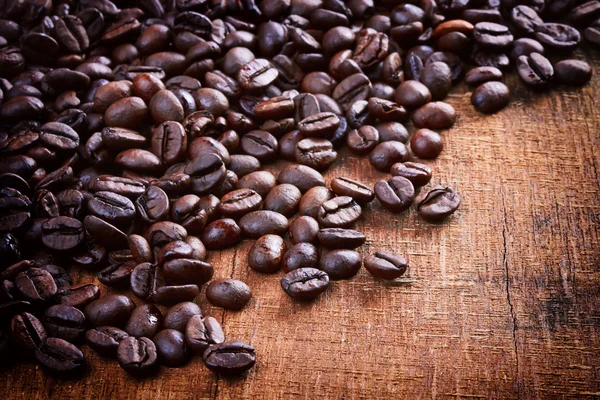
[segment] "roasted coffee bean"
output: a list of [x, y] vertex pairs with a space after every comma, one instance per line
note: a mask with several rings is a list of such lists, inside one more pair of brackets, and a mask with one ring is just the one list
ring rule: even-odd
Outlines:
[[420, 80], [429, 90], [431, 94], [431, 99], [435, 101], [438, 100], [442, 100], [447, 96], [451, 89], [452, 85], [452, 72], [446, 63], [438, 61], [437, 62], [427, 63], [422, 72]]
[[249, 267], [259, 272], [267, 273], [271, 273], [275, 272], [279, 269], [283, 256], [286, 251], [286, 247], [285, 243], [281, 237], [276, 235], [269, 234], [260, 237], [252, 246], [248, 254], [248, 263]]
[[98, 217], [113, 223], [120, 223], [132, 221], [136, 214], [136, 210], [134, 204], [126, 197], [113, 193], [105, 191], [96, 192], [92, 198], [88, 201], [88, 211]]
[[359, 182], [346, 178], [340, 177], [336, 177], [331, 182], [331, 190], [338, 196], [348, 196], [352, 198], [360, 204], [364, 204], [368, 203], [374, 199], [374, 195], [371, 189], [367, 186]]
[[86, 320], [85, 316], [82, 311], [74, 307], [60, 304], [58, 305], [54, 305], [47, 309], [44, 315], [43, 322], [49, 336], [60, 338], [69, 342], [78, 342], [83, 336], [85, 332]]
[[[437, 157], [443, 149], [443, 142], [440, 135], [436, 132], [425, 128], [416, 131], [411, 138], [410, 146], [412, 151], [417, 157], [427, 159], [432, 159]], [[406, 161], [406, 157], [404, 160], [397, 160], [401, 162]]]
[[93, 238], [96, 243], [103, 245], [110, 249], [119, 249], [127, 247], [127, 235], [123, 232], [113, 225], [93, 215], [89, 215], [84, 218], [84, 226], [89, 235]]
[[238, 375], [242, 374], [253, 367], [256, 362], [256, 355], [253, 347], [241, 342], [225, 342], [217, 344], [212, 344], [203, 352], [203, 361], [208, 368], [213, 371], [223, 375]]
[[339, 103], [343, 110], [347, 110], [353, 104], [358, 101], [368, 99], [372, 93], [372, 86], [368, 77], [363, 74], [357, 73], [347, 77], [336, 86], [332, 94], [333, 99]]
[[162, 167], [161, 160], [151, 152], [143, 149], [129, 149], [121, 152], [115, 157], [115, 164], [116, 164], [122, 167], [141, 172], [147, 172], [151, 173], [156, 171]]
[[150, 339], [145, 337], [137, 338], [129, 336], [120, 341], [117, 350], [117, 359], [121, 367], [127, 372], [135, 376], [146, 376], [155, 372], [159, 367], [157, 350], [155, 345]]
[[197, 158], [196, 158], [185, 167], [184, 172], [185, 173], [191, 176], [191, 188], [192, 192], [199, 195], [207, 193], [222, 183], [226, 176], [226, 168], [222, 158], [213, 153], [209, 153]]
[[156, 186], [150, 186], [146, 189], [145, 193], [138, 197], [135, 203], [137, 213], [141, 219], [149, 223], [153, 223], [167, 218], [169, 214], [170, 209], [168, 196], [163, 190]]
[[298, 122], [298, 129], [304, 136], [311, 137], [318, 136], [320, 137], [325, 136], [335, 131], [340, 125], [340, 120], [338, 116], [330, 112], [321, 112], [309, 116]]
[[511, 44], [513, 40], [513, 36], [507, 27], [496, 23], [486, 22], [480, 22], [475, 25], [473, 32], [473, 37], [476, 43], [482, 47], [496, 49], [501, 49], [506, 47]]
[[400, 176], [407, 179], [412, 182], [415, 187], [419, 187], [424, 186], [431, 180], [432, 172], [430, 167], [424, 164], [412, 162], [405, 162], [403, 163], [398, 163], [393, 165], [391, 169], [391, 174], [394, 176]]
[[215, 306], [224, 308], [230, 310], [240, 310], [245, 306], [252, 297], [252, 293], [249, 287], [242, 281], [231, 279], [224, 279], [211, 282], [207, 288], [206, 295], [209, 302]]
[[562, 60], [555, 64], [554, 67], [555, 77], [559, 82], [564, 84], [578, 86], [586, 84], [591, 78], [592, 74], [592, 70], [589, 64], [584, 61], [568, 59], [570, 60]]
[[259, 130], [253, 130], [244, 135], [241, 140], [240, 145], [243, 152], [256, 158], [262, 162], [269, 162], [274, 160], [278, 151], [278, 143], [276, 138], [267, 131]]
[[40, 128], [39, 136], [40, 142], [54, 149], [61, 151], [71, 151], [76, 149], [79, 144], [79, 134], [68, 125], [58, 122], [48, 122]]
[[144, 300], [150, 298], [155, 293], [157, 289], [165, 284], [162, 269], [156, 267], [156, 265], [149, 262], [143, 262], [145, 263], [138, 264], [132, 271], [130, 275], [130, 284], [132, 292], [139, 298]]
[[473, 63], [477, 66], [489, 66], [504, 70], [508, 68], [510, 64], [510, 60], [506, 54], [497, 52], [476, 50], [473, 54], [472, 59]]
[[297, 212], [302, 194], [298, 188], [290, 184], [280, 184], [272, 189], [266, 197], [264, 203], [264, 209], [277, 212], [287, 217], [289, 217]]
[[361, 217], [362, 211], [361, 207], [350, 197], [345, 196], [338, 196], [321, 204], [318, 212], [317, 219], [322, 227], [348, 228]]
[[324, 228], [318, 231], [318, 237], [320, 244], [328, 248], [335, 249], [354, 249], [364, 244], [366, 240], [366, 236], [361, 232], [352, 229], [332, 228]]
[[485, 113], [494, 113], [502, 109], [508, 104], [510, 97], [510, 92], [507, 86], [500, 82], [491, 81], [482, 84], [473, 91], [471, 98], [471, 102], [478, 111]]
[[512, 22], [516, 29], [523, 33], [527, 35], [531, 35], [535, 32], [535, 28], [539, 25], [543, 24], [544, 22], [539, 16], [536, 11], [529, 7], [525, 5], [518, 5], [512, 9], [511, 14], [511, 18]]
[[201, 315], [201, 310], [194, 302], [186, 301], [174, 305], [168, 309], [164, 316], [163, 325], [163, 329], [173, 329], [184, 333], [187, 324], [190, 318], [195, 315]]
[[[403, 143], [396, 141], [387, 141], [377, 145], [371, 152], [369, 155], [369, 163], [378, 170], [384, 172], [389, 172], [392, 165], [398, 162], [403, 162], [408, 160], [409, 156], [408, 150]], [[416, 135], [416, 132], [413, 137]]]
[[153, 340], [155, 344], [160, 362], [165, 365], [171, 367], [178, 367], [187, 363], [191, 356], [190, 352], [187, 347], [183, 333], [173, 329], [164, 329], [156, 334]]
[[85, 231], [81, 222], [75, 219], [63, 216], [54, 218], [48, 220], [42, 224], [42, 241], [45, 246], [51, 249], [61, 251], [70, 250], [75, 248], [83, 242], [85, 235]]
[[111, 287], [122, 288], [126, 288], [129, 286], [131, 273], [137, 264], [134, 262], [124, 262], [126, 263], [112, 264], [102, 270], [98, 274], [98, 280], [102, 283], [106, 285]]
[[264, 88], [271, 84], [277, 77], [279, 73], [277, 69], [273, 67], [269, 61], [264, 59], [254, 59], [241, 67], [237, 75], [237, 80], [243, 90], [253, 91]]
[[400, 176], [394, 176], [387, 180], [382, 180], [377, 182], [374, 187], [375, 195], [383, 207], [393, 212], [401, 212], [409, 208], [413, 202], [415, 197], [415, 192], [413, 184], [407, 179]]
[[129, 335], [136, 337], [146, 337], [152, 339], [160, 330], [162, 326], [163, 318], [162, 314], [156, 306], [151, 304], [142, 304], [133, 310], [124, 328]]
[[300, 268], [289, 271], [281, 280], [281, 285], [284, 291], [290, 296], [296, 299], [303, 300], [311, 300], [315, 298], [325, 291], [329, 286], [329, 277], [325, 272], [315, 268]]
[[322, 256], [319, 262], [319, 268], [323, 271], [333, 280], [349, 279], [357, 274], [362, 264], [362, 258], [358, 252], [351, 250], [341, 249], [339, 250], [333, 250]]
[[239, 190], [243, 188], [251, 189], [258, 193], [261, 197], [265, 197], [272, 188], [276, 186], [276, 180], [272, 173], [265, 171], [256, 171], [246, 175], [237, 181], [236, 186]]
[[190, 350], [196, 353], [203, 353], [209, 345], [223, 343], [225, 340], [225, 336], [219, 323], [215, 318], [209, 316], [203, 317], [200, 315], [194, 315], [189, 320], [186, 326], [185, 333], [185, 340], [186, 344]]
[[580, 42], [580, 34], [578, 30], [568, 25], [557, 23], [547, 23], [549, 22], [535, 26], [535, 39], [537, 40], [543, 45], [551, 49], [558, 51], [562, 51], [566, 52], [574, 50]]
[[84, 363], [84, 355], [76, 346], [60, 338], [50, 337], [37, 348], [35, 350], [36, 359], [44, 366], [52, 371], [59, 372], [64, 372], [76, 370], [82, 368]]
[[534, 52], [544, 55], [545, 54], [545, 50], [541, 43], [533, 39], [529, 38], [521, 38], [514, 41], [513, 44], [512, 49], [510, 53], [510, 57], [514, 62], [517, 58], [522, 55], [529, 55]]
[[261, 165], [257, 158], [252, 156], [247, 155], [237, 154], [233, 154], [231, 157], [231, 162], [228, 168], [235, 173], [240, 178], [241, 178], [248, 174], [259, 170]]
[[195, 299], [199, 293], [199, 287], [194, 284], [186, 284], [184, 285], [170, 285], [158, 287], [151, 297], [150, 300], [164, 306], [170, 306], [182, 302], [191, 301]]
[[175, 121], [168, 121], [158, 125], [154, 130], [151, 141], [152, 151], [165, 165], [171, 165], [183, 160], [187, 150], [187, 139], [185, 130], [181, 124]]
[[[369, 114], [381, 121], [399, 121], [404, 120], [407, 114], [406, 110], [401, 106], [391, 101], [374, 97], [371, 97], [368, 102], [368, 110]], [[351, 122], [351, 118], [348, 118], [351, 126], [353, 126]], [[364, 122], [359, 125], [364, 125]]]
[[94, 301], [86, 306], [84, 310], [87, 319], [93, 327], [101, 326], [123, 326], [127, 321], [135, 307], [135, 305], [129, 297], [117, 294], [108, 294]]
[[94, 192], [106, 191], [115, 193], [130, 198], [136, 198], [145, 192], [144, 184], [127, 178], [109, 175], [100, 175], [92, 181], [90, 185], [90, 190]]
[[365, 125], [357, 129], [355, 129], [349, 132], [347, 138], [347, 144], [350, 150], [354, 153], [360, 155], [368, 154], [371, 150], [375, 148], [379, 141], [379, 133], [374, 127], [369, 125]]
[[11, 321], [11, 335], [13, 342], [26, 351], [32, 351], [41, 345], [47, 338], [46, 330], [38, 318], [27, 312], [22, 313], [14, 316]]
[[207, 225], [204, 230], [201, 237], [202, 241], [208, 249], [220, 249], [232, 246], [240, 241], [242, 231], [236, 222], [233, 219], [227, 218], [216, 220]]
[[517, 60], [517, 71], [521, 79], [526, 85], [536, 89], [544, 89], [548, 87], [554, 74], [554, 68], [548, 59], [538, 53], [532, 53], [528, 56], [522, 55]]
[[333, 149], [333, 145], [329, 140], [321, 138], [306, 138], [297, 143], [295, 151], [295, 160], [299, 163], [308, 166], [317, 170], [323, 170], [328, 168], [337, 158], [337, 152]]
[[134, 129], [143, 124], [149, 116], [148, 108], [142, 99], [138, 97], [125, 97], [111, 104], [106, 110], [104, 114], [104, 120], [107, 125], [112, 126]]
[[327, 188], [323, 186], [315, 186], [307, 191], [302, 197], [300, 202], [299, 209], [300, 214], [310, 216], [317, 219], [320, 207], [325, 201], [332, 199], [335, 195], [332, 191]]
[[103, 356], [110, 357], [117, 357], [117, 351], [120, 342], [129, 336], [126, 332], [116, 327], [101, 326], [99, 327], [93, 328], [86, 331], [85, 336], [86, 342], [90, 347]]
[[262, 204], [262, 200], [261, 196], [253, 190], [249, 189], [239, 189], [230, 192], [222, 197], [218, 207], [220, 213], [227, 217], [235, 218], [239, 218], [248, 213], [259, 209]]
[[158, 264], [162, 264], [167, 261], [180, 258], [187, 258], [192, 256], [193, 250], [191, 245], [184, 241], [173, 241], [154, 251], [157, 255], [157, 260]]
[[283, 235], [287, 231], [288, 225], [288, 221], [286, 217], [280, 213], [268, 210], [259, 210], [248, 213], [240, 219], [239, 224], [242, 232], [247, 236], [253, 238], [257, 238], [264, 235], [269, 234]]
[[439, 185], [425, 191], [422, 191], [416, 199], [415, 202], [418, 214], [425, 219], [432, 221], [438, 221], [443, 219], [454, 213], [459, 207], [461, 200], [460, 196], [448, 187]]
[[175, 284], [184, 284], [191, 283], [199, 286], [207, 282], [212, 278], [214, 271], [212, 265], [200, 260], [189, 258], [177, 258], [164, 263], [163, 268], [164, 278]]
[[100, 297], [98, 286], [91, 284], [77, 286], [65, 287], [57, 290], [56, 299], [60, 304], [69, 305], [81, 309], [83, 308]]
[[307, 216], [300, 216], [295, 219], [290, 223], [288, 228], [290, 241], [294, 244], [302, 243], [303, 242], [315, 244], [317, 241], [317, 235], [319, 230], [319, 226], [317, 221], [313, 217]]
[[494, 67], [478, 67], [471, 70], [467, 73], [465, 77], [465, 81], [468, 85], [473, 86], [478, 86], [491, 81], [500, 81], [503, 79], [503, 75], [501, 71]]
[[378, 251], [373, 254], [368, 255], [364, 260], [365, 267], [370, 274], [375, 277], [390, 280], [395, 279], [403, 275], [408, 267], [405, 258], [398, 254], [387, 251]]
[[325, 182], [323, 176], [316, 170], [308, 166], [296, 164], [292, 164], [283, 168], [279, 173], [277, 180], [277, 182], [281, 184], [286, 183], [295, 186], [303, 193], [316, 186], [324, 186]]
[[[597, 20], [584, 30], [584, 35], [588, 42], [595, 46], [600, 46], [600, 22]], [[0, 115], [2, 115], [2, 111], [0, 108]]]
[[443, 102], [432, 102], [426, 104], [415, 111], [413, 115], [413, 122], [417, 128], [440, 129], [450, 128], [454, 123], [456, 119], [456, 112], [452, 106]]

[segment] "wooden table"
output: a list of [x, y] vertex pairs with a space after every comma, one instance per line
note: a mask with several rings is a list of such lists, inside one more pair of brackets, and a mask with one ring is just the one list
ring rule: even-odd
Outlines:
[[[252, 241], [245, 241], [235, 249], [211, 253], [209, 260], [215, 267], [217, 277], [233, 277], [248, 282], [255, 295], [243, 312], [224, 312], [200, 300], [204, 311], [222, 320], [226, 336], [253, 344], [258, 354], [258, 363], [245, 379], [223, 379], [209, 372], [197, 357], [184, 369], [163, 368], [158, 378], [140, 381], [132, 379], [113, 361], [101, 358], [88, 348], [83, 348], [92, 370], [78, 381], [51, 378], [32, 363], [0, 371], [0, 398], [80, 398], [261, 399], [292, 398], [315, 399], [493, 398], [504, 399], [600, 397], [600, 116], [600, 71], [596, 70], [592, 82], [582, 89], [561, 88], [545, 93], [530, 92], [513, 75], [507, 80], [513, 94], [509, 107], [494, 116], [479, 115], [470, 105], [470, 90], [460, 85], [446, 100], [458, 110], [459, 118], [453, 129], [443, 132], [445, 151], [432, 163], [436, 181], [448, 184], [463, 196], [462, 207], [442, 225], [425, 222], [412, 210], [396, 216], [385, 211], [375, 202], [368, 206], [356, 228], [366, 233], [369, 241], [360, 249], [365, 254], [382, 248], [405, 254], [411, 266], [405, 279], [390, 283], [374, 280], [363, 268], [353, 280], [337, 282], [315, 302], [303, 304], [291, 300], [278, 286], [282, 273], [264, 276], [247, 268], [246, 257]], [[374, 171], [366, 161], [342, 151], [341, 158], [325, 177], [348, 176], [371, 184], [387, 175]], [[78, 273], [80, 283], [96, 280], [90, 273]], [[600, 65], [598, 53], [594, 53], [594, 65]]]

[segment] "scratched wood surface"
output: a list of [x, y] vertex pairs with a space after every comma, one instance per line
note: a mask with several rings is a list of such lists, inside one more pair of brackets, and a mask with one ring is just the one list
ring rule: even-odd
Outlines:
[[[374, 280], [364, 269], [352, 280], [335, 282], [316, 302], [301, 304], [293, 301], [278, 287], [281, 274], [260, 275], [247, 267], [246, 256], [252, 242], [247, 240], [235, 249], [211, 253], [209, 260], [215, 267], [217, 277], [231, 277], [247, 281], [255, 295], [243, 312], [227, 312], [209, 306], [202, 295], [198, 301], [205, 312], [221, 319], [228, 338], [248, 342], [257, 349], [258, 363], [245, 379], [222, 379], [209, 372], [197, 357], [182, 369], [163, 368], [159, 377], [138, 381], [126, 375], [114, 361], [103, 359], [84, 346], [90, 368], [81, 380], [63, 380], [50, 377], [31, 363], [0, 371], [1, 398], [236, 399], [334, 399], [475, 398], [508, 399], [553, 398], [599, 398], [600, 394], [600, 184], [597, 170], [600, 166], [600, 72], [582, 89], [563, 88], [542, 94], [526, 90], [513, 75], [506, 80], [513, 93], [511, 105], [496, 116], [483, 116], [471, 109], [468, 88], [459, 85], [447, 99], [460, 113], [454, 129], [443, 132], [445, 151], [432, 165], [436, 181], [448, 184], [464, 197], [460, 210], [442, 225], [423, 222], [413, 210], [400, 215], [389, 214], [375, 202], [368, 206], [356, 227], [366, 233], [369, 241], [360, 249], [363, 254], [383, 248], [405, 254], [410, 264], [406, 279], [392, 284]], [[371, 184], [386, 175], [374, 171], [365, 160], [345, 153], [325, 177], [348, 176]], [[75, 273], [79, 282], [94, 282], [92, 274]], [[596, 52], [592, 57], [597, 68], [600, 58]]]

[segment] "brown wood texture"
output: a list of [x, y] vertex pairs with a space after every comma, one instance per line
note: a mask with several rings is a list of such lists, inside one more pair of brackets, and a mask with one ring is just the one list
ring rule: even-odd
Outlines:
[[[447, 100], [457, 109], [460, 118], [453, 128], [444, 132], [445, 150], [437, 160], [429, 163], [434, 169], [434, 182], [447, 183], [464, 197], [460, 210], [443, 224], [423, 222], [413, 210], [400, 215], [388, 214], [375, 202], [367, 207], [357, 227], [369, 236], [362, 254], [383, 248], [405, 254], [411, 265], [406, 277], [392, 284], [373, 279], [363, 268], [353, 280], [335, 282], [321, 298], [309, 304], [292, 301], [278, 286], [282, 273], [267, 276], [248, 269], [246, 259], [251, 240], [229, 250], [209, 254], [218, 277], [233, 277], [248, 282], [255, 296], [242, 312], [224, 312], [199, 299], [204, 311], [221, 319], [228, 338], [245, 341], [256, 347], [258, 363], [245, 379], [222, 379], [209, 372], [198, 357], [181, 369], [164, 368], [156, 379], [136, 380], [124, 374], [115, 361], [99, 358], [90, 348], [83, 348], [91, 368], [81, 380], [63, 380], [47, 376], [38, 366], [27, 364], [0, 371], [0, 398], [230, 399], [393, 399], [416, 398], [467, 399], [600, 398], [600, 183], [598, 173], [600, 166], [600, 80], [598, 69], [591, 83], [580, 89], [558, 88], [546, 93], [531, 93], [513, 75], [507, 79], [513, 94], [510, 106], [494, 116], [481, 116], [470, 106], [470, 90], [460, 85]], [[372, 184], [386, 175], [373, 170], [366, 159], [356, 158], [343, 151], [340, 159], [325, 177], [346, 176]], [[91, 273], [81, 272], [78, 281], [95, 281]], [[597, 52], [593, 64], [600, 65]]]

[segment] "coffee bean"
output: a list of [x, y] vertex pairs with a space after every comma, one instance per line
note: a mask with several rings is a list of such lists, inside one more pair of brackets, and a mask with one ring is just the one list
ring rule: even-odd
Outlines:
[[106, 110], [104, 116], [105, 123], [110, 126], [113, 126], [134, 129], [139, 126], [142, 125], [149, 115], [147, 106], [141, 98], [137, 97], [125, 97], [113, 103]]
[[185, 340], [186, 344], [190, 350], [196, 353], [203, 353], [209, 345], [223, 343], [225, 340], [225, 336], [219, 323], [215, 318], [209, 316], [203, 317], [200, 315], [194, 315], [189, 320], [186, 326], [185, 333]]
[[79, 134], [68, 125], [58, 122], [48, 122], [40, 128], [39, 138], [42, 143], [54, 149], [61, 151], [71, 151], [76, 149], [79, 144]]
[[102, 283], [108, 286], [118, 288], [125, 288], [129, 286], [130, 278], [131, 274], [133, 270], [137, 264], [134, 262], [127, 262], [123, 263], [117, 264], [112, 264], [102, 270], [98, 274], [98, 280]]
[[302, 194], [298, 188], [290, 184], [284, 183], [273, 188], [266, 197], [264, 203], [264, 209], [277, 212], [287, 217], [289, 217], [297, 212]]
[[253, 190], [244, 188], [235, 190], [223, 196], [219, 204], [218, 209], [225, 217], [239, 218], [248, 213], [259, 209], [262, 205], [262, 200], [261, 196]]
[[187, 148], [187, 139], [185, 130], [181, 124], [175, 121], [168, 121], [157, 125], [153, 132], [151, 143], [152, 147], [152, 152], [166, 165], [171, 165], [183, 160], [185, 156]]
[[127, 296], [116, 294], [108, 294], [92, 302], [85, 307], [84, 311], [88, 320], [92, 326], [123, 326], [130, 316], [135, 306], [132, 300]]
[[189, 301], [185, 301], [174, 305], [168, 309], [164, 316], [163, 324], [163, 328], [168, 329], [173, 329], [182, 332], [184, 332], [186, 326], [190, 318], [195, 315], [201, 315], [200, 308], [194, 303]]
[[100, 175], [91, 182], [90, 190], [94, 192], [106, 191], [111, 192], [130, 198], [135, 198], [144, 193], [145, 189], [144, 184], [133, 180], [121, 177], [109, 175]]
[[45, 329], [41, 322], [33, 315], [25, 311], [24, 313], [16, 315], [11, 319], [11, 336], [13, 341], [21, 348], [27, 351], [33, 351], [47, 340], [47, 334]]
[[51, 337], [42, 343], [35, 351], [36, 359], [44, 366], [53, 371], [60, 372], [72, 371], [82, 368], [85, 359], [83, 353], [74, 345], [62, 339]]
[[513, 36], [506, 26], [490, 22], [480, 22], [475, 25], [473, 32], [473, 38], [477, 44], [483, 47], [495, 49], [501, 49], [507, 47], [513, 40]]
[[322, 227], [328, 227], [346, 228], [351, 226], [355, 221], [359, 219], [362, 213], [361, 207], [350, 197], [346, 196], [339, 196], [325, 202], [320, 206], [317, 219]]
[[167, 280], [176, 284], [182, 284], [191, 283], [199, 286], [207, 282], [212, 278], [214, 271], [212, 265], [200, 260], [189, 258], [178, 258], [164, 263], [163, 268], [164, 275]]
[[156, 306], [151, 304], [142, 304], [133, 310], [125, 326], [125, 331], [130, 335], [136, 337], [146, 337], [151, 339], [158, 333], [161, 328], [163, 320], [162, 314]]
[[370, 274], [377, 278], [387, 279], [390, 280], [398, 278], [404, 274], [408, 266], [405, 259], [401, 255], [386, 251], [377, 251], [376, 253], [368, 255], [364, 260], [365, 267]]
[[277, 180], [277, 182], [281, 184], [285, 183], [290, 184], [298, 188], [303, 193], [316, 186], [324, 186], [325, 182], [323, 177], [319, 172], [312, 168], [304, 165], [292, 164], [283, 168], [279, 173]]
[[[409, 156], [408, 150], [403, 143], [396, 141], [385, 141], [387, 142], [380, 143], [372, 150], [369, 156], [369, 163], [378, 170], [384, 172], [389, 172], [392, 165], [398, 162], [403, 162], [408, 160]], [[417, 134], [413, 134], [413, 138]], [[411, 149], [412, 147], [412, 139], [411, 141]]]
[[438, 185], [426, 191], [422, 191], [416, 199], [415, 202], [419, 215], [427, 220], [438, 221], [447, 217], [455, 212], [459, 207], [461, 200], [460, 196], [454, 192], [449, 187]]
[[215, 306], [224, 308], [230, 310], [240, 310], [245, 306], [252, 297], [252, 293], [249, 287], [242, 281], [231, 279], [224, 279], [211, 282], [207, 288], [206, 295], [209, 302]]
[[91, 284], [85, 284], [85, 285], [66, 287], [59, 289], [56, 294], [56, 299], [60, 304], [69, 305], [81, 309], [83, 308], [100, 297], [98, 286]]
[[288, 225], [288, 221], [286, 217], [280, 213], [268, 210], [257, 210], [259, 211], [254, 211], [247, 214], [240, 219], [239, 224], [242, 232], [246, 235], [253, 238], [257, 238], [264, 235], [269, 234], [283, 235], [287, 231]]
[[320, 136], [319, 137], [325, 136], [335, 131], [340, 125], [340, 120], [338, 116], [330, 112], [319, 112], [315, 114], [310, 115], [298, 122], [298, 128], [301, 133], [308, 137]]
[[278, 143], [276, 138], [267, 131], [257, 130], [253, 130], [244, 135], [241, 140], [240, 145], [243, 152], [256, 158], [262, 162], [268, 162], [273, 161], [277, 154], [278, 150]]
[[332, 228], [324, 228], [318, 231], [318, 238], [321, 245], [331, 249], [354, 249], [364, 244], [366, 240], [366, 236], [361, 232], [352, 229]]
[[[229, 169], [234, 172], [240, 178], [251, 173], [260, 170], [260, 162], [255, 157], [247, 155], [237, 154], [232, 154], [231, 157], [231, 164], [229, 165]], [[281, 140], [280, 145], [281, 147]]]
[[143, 337], [137, 338], [130, 336], [121, 340], [118, 346], [117, 353], [117, 359], [121, 367], [127, 372], [135, 376], [147, 376], [155, 372], [159, 367], [157, 350], [155, 344], [148, 338]]
[[288, 232], [289, 230], [289, 238], [292, 243], [296, 244], [304, 242], [314, 244], [317, 242], [317, 234], [319, 230], [319, 226], [317, 221], [313, 217], [307, 216], [301, 216], [294, 219], [289, 225]]
[[347, 110], [353, 104], [358, 101], [367, 99], [372, 93], [372, 86], [368, 77], [363, 74], [357, 73], [347, 77], [336, 86], [332, 94], [333, 99], [339, 103], [343, 110]]
[[320, 207], [325, 202], [333, 198], [335, 195], [332, 191], [327, 188], [323, 186], [315, 186], [306, 192], [301, 199], [299, 207], [300, 214], [310, 216], [317, 219]]
[[191, 176], [191, 189], [194, 193], [199, 195], [207, 193], [222, 183], [226, 176], [226, 168], [224, 162], [217, 154], [209, 153], [192, 161], [185, 167], [184, 172]]
[[88, 211], [98, 217], [113, 223], [120, 223], [132, 221], [136, 214], [136, 210], [131, 200], [123, 196], [113, 193], [105, 191], [100, 192], [96, 192], [92, 198], [88, 201]]
[[357, 203], [362, 204], [368, 203], [374, 199], [374, 195], [371, 189], [367, 186], [361, 183], [347, 178], [341, 177], [336, 177], [331, 182], [331, 190], [338, 196], [348, 196], [354, 199]]
[[319, 264], [319, 268], [326, 273], [330, 279], [334, 280], [349, 279], [357, 274], [362, 264], [362, 258], [358, 252], [351, 250], [342, 249], [340, 250], [333, 250], [321, 257]]
[[241, 240], [241, 229], [233, 219], [223, 218], [212, 222], [206, 226], [202, 234], [201, 239], [202, 241], [208, 249], [220, 249], [232, 246]]
[[178, 367], [187, 363], [191, 355], [185, 342], [184, 334], [174, 329], [164, 329], [156, 334], [153, 340], [155, 344], [159, 359], [162, 364], [171, 367]]
[[502, 109], [508, 104], [510, 97], [510, 91], [503, 83], [491, 81], [482, 84], [472, 93], [471, 102], [478, 111], [485, 113], [494, 113]]
[[347, 144], [350, 150], [354, 153], [359, 155], [363, 155], [368, 154], [371, 150], [375, 148], [379, 141], [379, 133], [374, 127], [369, 125], [365, 125], [357, 129], [355, 129], [349, 132], [347, 138]]
[[254, 59], [241, 67], [237, 75], [237, 81], [244, 90], [252, 91], [264, 88], [273, 82], [278, 77], [278, 70], [272, 66], [268, 60], [262, 59]]
[[511, 60], [516, 60], [519, 56], [524, 55], [529, 55], [534, 52], [544, 55], [545, 54], [545, 50], [541, 43], [533, 39], [529, 38], [521, 38], [514, 41], [510, 55]]
[[284, 291], [291, 297], [301, 300], [311, 300], [315, 298], [325, 291], [329, 286], [329, 277], [326, 272], [320, 270], [315, 268], [300, 268], [289, 271], [281, 280], [281, 285]]
[[391, 169], [391, 174], [394, 176], [399, 176], [407, 179], [412, 182], [415, 187], [425, 186], [431, 179], [432, 173], [431, 168], [424, 164], [412, 162], [407, 162], [403, 163], [398, 163], [393, 165]]
[[252, 246], [248, 254], [248, 265], [253, 269], [259, 272], [270, 273], [275, 272], [279, 269], [286, 247], [285, 243], [281, 237], [276, 235], [269, 234], [260, 237]]
[[93, 215], [89, 215], [84, 218], [84, 224], [85, 229], [94, 240], [97, 243], [105, 246], [110, 249], [118, 249], [127, 247], [127, 235], [113, 225]]
[[518, 30], [524, 34], [531, 35], [535, 32], [535, 28], [539, 25], [544, 23], [535, 10], [525, 5], [518, 5], [512, 9], [511, 14], [512, 23]]
[[591, 79], [592, 74], [592, 70], [589, 64], [584, 61], [576, 60], [562, 60], [555, 64], [554, 67], [555, 77], [560, 83], [577, 86], [583, 85]]
[[413, 184], [407, 179], [400, 176], [394, 176], [387, 180], [381, 180], [376, 183], [374, 189], [377, 198], [383, 207], [393, 212], [401, 212], [409, 208], [415, 198], [415, 192]]
[[456, 119], [456, 113], [453, 107], [446, 103], [442, 102], [432, 102], [427, 104], [426, 104], [415, 111], [413, 115], [413, 122], [417, 128], [440, 129], [445, 129], [451, 127], [454, 123]]
[[465, 77], [465, 81], [468, 85], [473, 86], [479, 86], [487, 82], [494, 81], [500, 81], [503, 79], [503, 75], [501, 71], [494, 67], [478, 67], [471, 70], [467, 73]]
[[254, 366], [256, 362], [256, 355], [253, 347], [241, 342], [224, 342], [217, 344], [212, 344], [203, 352], [203, 361], [209, 369], [223, 375], [238, 375], [242, 374]]
[[535, 39], [545, 46], [558, 51], [562, 51], [566, 52], [571, 51], [576, 48], [580, 41], [580, 33], [574, 28], [568, 25], [557, 23], [547, 23], [549, 22], [535, 26]]
[[320, 138], [306, 138], [297, 143], [295, 151], [295, 160], [299, 163], [308, 166], [317, 170], [323, 170], [328, 168], [337, 158], [337, 152], [333, 149], [333, 145], [329, 140]]
[[[443, 149], [443, 143], [441, 137], [438, 133], [428, 129], [424, 128], [416, 131], [411, 138], [411, 142], [410, 143], [412, 152], [419, 158], [430, 159], [436, 158], [440, 154]], [[401, 161], [407, 161], [406, 160], [399, 160]]]
[[521, 79], [526, 85], [536, 89], [544, 89], [548, 87], [554, 74], [554, 70], [550, 61], [539, 53], [532, 53], [528, 56], [522, 55], [517, 60], [517, 71]]
[[43, 321], [49, 336], [60, 338], [69, 342], [77, 342], [82, 338], [85, 332], [86, 318], [82, 311], [74, 307], [66, 305], [54, 305], [46, 310]]
[[57, 286], [51, 274], [43, 269], [37, 268], [31, 268], [26, 271], [19, 273], [15, 278], [15, 285], [21, 295], [27, 300], [35, 302], [47, 302], [53, 299], [57, 292]]
[[102, 326], [87, 330], [85, 334], [86, 342], [90, 347], [103, 356], [112, 357], [116, 357], [119, 343], [129, 336], [126, 332], [116, 327]]
[[262, 197], [265, 197], [272, 188], [276, 186], [276, 180], [273, 174], [267, 171], [256, 171], [246, 175], [238, 180], [236, 184], [236, 188], [240, 189], [245, 188], [254, 190], [257, 193]]

